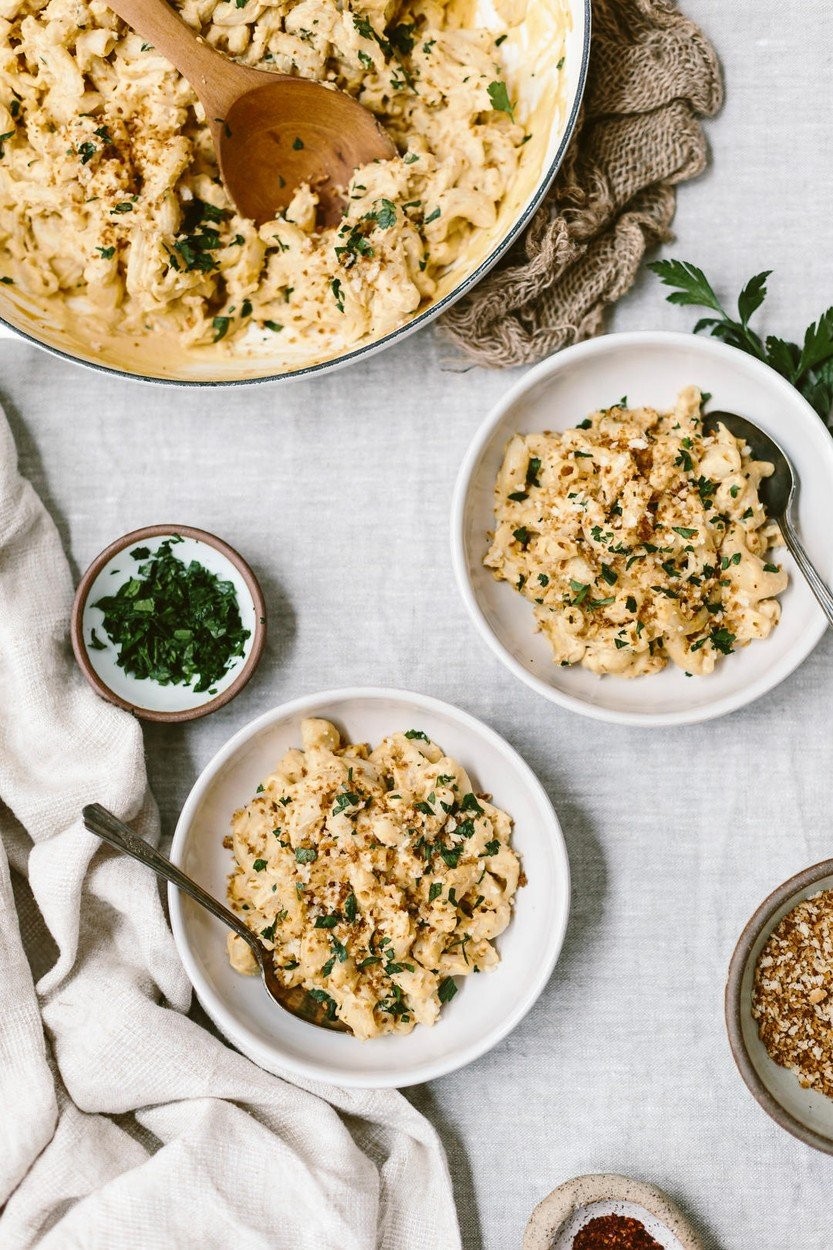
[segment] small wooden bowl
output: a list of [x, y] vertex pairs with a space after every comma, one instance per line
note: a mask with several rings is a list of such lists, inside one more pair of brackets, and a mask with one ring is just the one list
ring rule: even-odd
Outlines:
[[759, 1036], [757, 1023], [751, 1015], [755, 968], [760, 954], [775, 927], [785, 915], [806, 898], [823, 890], [833, 890], [833, 858], [808, 868], [787, 880], [764, 900], [744, 928], [730, 962], [725, 992], [725, 1020], [731, 1051], [740, 1075], [757, 1101], [777, 1124], [803, 1142], [822, 1152], [833, 1154], [833, 1100], [819, 1092], [802, 1088], [795, 1073], [776, 1064], [770, 1057]]
[[523, 1250], [569, 1250], [578, 1231], [593, 1218], [613, 1214], [638, 1219], [664, 1250], [705, 1250], [704, 1243], [677, 1206], [660, 1190], [652, 1185], [617, 1174], [592, 1174], [574, 1178], [560, 1185], [538, 1204], [529, 1220], [523, 1239]]
[[[261, 588], [251, 568], [235, 550], [215, 535], [186, 525], [157, 525], [140, 528], [111, 543], [89, 566], [76, 591], [71, 618], [71, 637], [74, 654], [86, 678], [101, 697], [144, 720], [158, 722], [182, 722], [197, 719], [224, 706], [245, 687], [261, 658], [266, 639], [266, 610]], [[155, 549], [164, 539], [179, 535], [185, 542], [175, 550], [183, 559], [196, 559], [205, 567], [234, 584], [244, 628], [250, 631], [244, 654], [209, 692], [195, 693], [189, 685], [164, 685], [130, 676], [116, 664], [117, 648], [102, 629], [103, 613], [92, 606], [101, 595], [113, 593], [141, 562], [130, 554], [137, 545]], [[98, 638], [107, 644], [103, 650], [90, 647], [89, 638], [94, 627]]]

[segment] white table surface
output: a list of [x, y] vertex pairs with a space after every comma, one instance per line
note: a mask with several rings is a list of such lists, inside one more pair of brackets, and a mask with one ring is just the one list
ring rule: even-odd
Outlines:
[[[409, 1093], [444, 1135], [455, 1181], [466, 1250], [504, 1250], [517, 1245], [532, 1206], [559, 1182], [584, 1171], [615, 1170], [657, 1183], [684, 1205], [713, 1247], [726, 1250], [828, 1250], [833, 1243], [832, 1160], [792, 1140], [760, 1111], [734, 1070], [722, 1023], [722, 991], [728, 957], [747, 916], [769, 890], [798, 869], [831, 854], [833, 643], [829, 634], [801, 670], [756, 706], [708, 726], [660, 732], [604, 727], [551, 706], [512, 679], [476, 637], [454, 588], [448, 555], [447, 513], [456, 468], [474, 429], [513, 376], [458, 366], [431, 330], [351, 371], [289, 386], [207, 393], [175, 392], [94, 375], [22, 344], [0, 343], [0, 394], [15, 428], [23, 465], [57, 520], [78, 573], [111, 538], [147, 522], [176, 521], [216, 530], [247, 555], [263, 581], [272, 617], [268, 653], [251, 686], [225, 710], [191, 726], [147, 729], [149, 769], [168, 835], [195, 775], [230, 734], [255, 714], [294, 695], [335, 686], [370, 683], [407, 687], [449, 699], [489, 722], [523, 753], [545, 783], [565, 827], [574, 878], [574, 908], [566, 946], [553, 978], [533, 1012], [505, 1042], [470, 1068]], [[699, 182], [682, 188], [672, 254], [698, 262], [728, 296], [758, 269], [774, 268], [767, 325], [794, 336], [833, 300], [833, 178], [831, 171], [833, 52], [830, 0], [685, 0], [684, 7], [716, 41], [726, 69], [727, 107], [709, 129], [715, 164]], [[612, 318], [611, 329], [690, 327], [693, 313], [669, 307], [648, 274]]]

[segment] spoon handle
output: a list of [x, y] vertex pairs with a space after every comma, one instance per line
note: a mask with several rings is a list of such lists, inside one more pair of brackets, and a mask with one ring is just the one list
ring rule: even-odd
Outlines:
[[785, 542], [826, 616], [829, 623], [833, 626], [833, 595], [813, 565], [800, 540], [789, 515], [785, 513], [780, 521], [781, 532]]
[[222, 121], [226, 110], [240, 92], [242, 78], [255, 72], [236, 64], [198, 37], [197, 32], [184, 21], [165, 0], [107, 0], [108, 7], [175, 67], [190, 84], [202, 102], [209, 121]]
[[162, 854], [101, 805], [93, 804], [84, 807], [82, 814], [86, 828], [107, 843], [143, 864], [187, 894], [246, 941], [260, 963], [262, 948], [254, 935], [238, 918], [235, 914], [202, 888]]

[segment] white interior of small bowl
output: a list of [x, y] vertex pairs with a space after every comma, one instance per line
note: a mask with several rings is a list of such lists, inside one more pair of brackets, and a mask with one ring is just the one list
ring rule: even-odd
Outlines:
[[803, 900], [822, 891], [833, 889], [833, 873], [807, 886], [792, 896], [778, 908], [763, 928], [751, 950], [742, 977], [740, 991], [740, 1011], [742, 1035], [747, 1054], [756, 1073], [768, 1093], [798, 1124], [828, 1140], [833, 1153], [833, 1098], [812, 1090], [802, 1088], [795, 1073], [775, 1063], [770, 1057], [759, 1036], [757, 1024], [752, 1015], [752, 1000], [755, 967], [760, 954], [774, 929], [785, 915]]
[[679, 1240], [662, 1221], [638, 1204], [627, 1200], [601, 1200], [583, 1205], [577, 1209], [559, 1231], [552, 1243], [551, 1250], [572, 1250], [573, 1239], [580, 1230], [592, 1220], [609, 1215], [616, 1215], [640, 1221], [647, 1231], [664, 1250], [684, 1250]]
[[505, 742], [479, 722], [444, 704], [400, 692], [348, 691], [302, 700], [267, 715], [239, 733], [205, 770], [185, 805], [174, 838], [171, 857], [216, 897], [224, 899], [233, 856], [221, 845], [234, 811], [247, 802], [287, 749], [300, 743], [300, 721], [309, 714], [331, 718], [351, 741], [377, 743], [388, 733], [413, 728], [422, 730], [468, 770], [477, 789], [491, 792], [495, 802], [514, 817], [513, 844], [520, 855], [528, 881], [518, 892], [513, 918], [496, 943], [502, 961], [493, 971], [459, 980], [459, 991], [433, 1027], [362, 1042], [348, 1035], [323, 1030], [287, 1014], [267, 997], [259, 979], [238, 975], [227, 963], [225, 926], [172, 888], [169, 892], [172, 926], [180, 954], [205, 1009], [230, 1040], [263, 1067], [361, 1087], [409, 1085], [453, 1069], [483, 1053], [519, 1021], [543, 989], [561, 947], [569, 908], [569, 865], [559, 824], [546, 796], [533, 774]]
[[[186, 536], [172, 548], [176, 557], [186, 563], [195, 560], [211, 572], [234, 585], [243, 626], [249, 633], [243, 656], [235, 659], [224, 676], [207, 691], [197, 693], [191, 685], [162, 685], [150, 679], [139, 679], [129, 674], [117, 664], [118, 647], [108, 636], [103, 627], [104, 612], [93, 605], [104, 596], [114, 594], [129, 578], [136, 575], [140, 566], [148, 557], [131, 555], [135, 550], [155, 552], [168, 536], [162, 535], [131, 543], [105, 564], [91, 585], [82, 614], [83, 641], [94, 671], [113, 693], [136, 708], [158, 712], [180, 712], [204, 706], [224, 692], [238, 677], [251, 651], [257, 624], [255, 606], [250, 592], [240, 572], [224, 554], [208, 543]], [[103, 648], [90, 644], [93, 629]]]
[[[525, 146], [517, 182], [499, 208], [495, 227], [474, 233], [443, 280], [434, 301], [399, 330], [379, 340], [365, 339], [329, 360], [343, 364], [371, 350], [375, 350], [431, 319], [484, 266], [493, 261], [519, 221], [524, 220], [552, 173], [582, 85], [588, 31], [584, 0], [475, 0], [475, 21], [498, 34], [509, 26], [509, 35], [500, 48], [507, 66], [508, 88], [531, 137]], [[184, 347], [175, 335], [151, 334], [140, 336], [115, 333], [104, 339], [97, 333], [92, 347], [92, 327], [58, 296], [41, 305], [17, 287], [0, 287], [0, 316], [7, 324], [51, 348], [87, 362], [154, 379], [202, 383], [250, 380], [305, 370], [325, 363], [312, 343], [307, 351], [289, 358], [267, 344], [248, 348], [248, 357], [224, 341], [212, 346]], [[565, 62], [559, 69], [561, 48]]]
[[484, 636], [514, 671], [546, 695], [590, 716], [646, 725], [692, 721], [728, 712], [776, 685], [807, 655], [826, 629], [825, 617], [785, 548], [778, 548], [774, 557], [787, 568], [791, 583], [781, 597], [782, 619], [768, 639], [750, 644], [723, 660], [711, 675], [690, 678], [671, 664], [660, 673], [633, 679], [597, 676], [582, 667], [562, 668], [554, 663], [548, 642], [536, 630], [531, 604], [505, 582], [497, 582], [482, 563], [494, 525], [493, 488], [507, 442], [513, 434], [573, 427], [595, 409], [613, 404], [625, 394], [631, 405], [671, 408], [680, 389], [693, 383], [712, 395], [709, 407], [745, 414], [776, 439], [793, 461], [801, 482], [798, 510], [799, 528], [808, 551], [823, 575], [833, 577], [833, 529], [826, 523], [833, 480], [833, 437], [794, 389], [760, 362], [714, 341], [693, 336], [647, 332], [642, 334], [612, 335], [558, 354], [527, 375], [490, 416], [466, 459], [458, 483], [454, 536], [458, 580]]

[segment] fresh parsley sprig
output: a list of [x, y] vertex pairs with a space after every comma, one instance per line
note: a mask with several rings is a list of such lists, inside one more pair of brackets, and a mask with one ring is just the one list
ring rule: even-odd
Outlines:
[[728, 315], [702, 270], [689, 262], [674, 260], [659, 260], [648, 265], [665, 285], [676, 289], [666, 298], [673, 304], [706, 308], [716, 315], [701, 318], [694, 327], [694, 333], [708, 331], [711, 335], [764, 361], [790, 382], [805, 397], [825, 423], [833, 428], [833, 305], [805, 330], [802, 346], [771, 335], [762, 338], [750, 325], [751, 318], [764, 302], [767, 292], [767, 281], [773, 271], [764, 271], [753, 276], [740, 293], [737, 304], [737, 317]]

